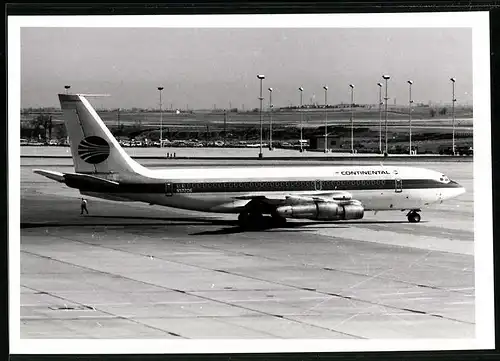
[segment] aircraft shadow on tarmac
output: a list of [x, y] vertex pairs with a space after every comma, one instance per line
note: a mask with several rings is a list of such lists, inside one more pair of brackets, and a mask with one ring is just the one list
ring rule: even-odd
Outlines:
[[[98, 215], [87, 215], [74, 222], [21, 222], [21, 229], [32, 228], [65, 227], [72, 226], [80, 227], [93, 226], [127, 226], [136, 227], [167, 226], [191, 226], [202, 225], [227, 226], [219, 229], [197, 232], [189, 235], [212, 235], [233, 234], [249, 232], [260, 232], [267, 231], [284, 232], [309, 231], [319, 228], [313, 226], [323, 226], [328, 225], [334, 228], [348, 228], [349, 225], [386, 224], [398, 224], [409, 223], [405, 220], [372, 221], [368, 220], [345, 221], [337, 222], [319, 221], [289, 222], [285, 225], [279, 227], [272, 223], [271, 217], [264, 217], [264, 223], [257, 227], [247, 228], [243, 228], [239, 226], [237, 220], [225, 220], [212, 218], [198, 217], [162, 217], [140, 216]], [[138, 222], [100, 222], [98, 220], [107, 220], [136, 221]]]
[[[231, 234], [251, 232], [259, 232], [270, 231], [282, 233], [287, 232], [304, 232], [316, 230], [322, 228], [326, 225], [336, 229], [345, 228], [349, 228], [348, 225], [365, 224], [396, 224], [409, 223], [406, 221], [349, 221], [337, 222], [317, 221], [295, 222], [289, 222], [284, 226], [275, 226], [270, 219], [260, 226], [252, 228], [242, 228], [237, 224], [233, 227], [226, 228], [210, 231], [206, 231], [189, 234], [193, 236], [200, 235], [214, 235]], [[321, 226], [319, 227], [313, 227], [315, 226]]]

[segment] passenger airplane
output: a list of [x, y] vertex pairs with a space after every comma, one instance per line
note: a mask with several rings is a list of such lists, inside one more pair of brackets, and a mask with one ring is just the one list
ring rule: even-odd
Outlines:
[[221, 168], [176, 168], [159, 170], [146, 168], [135, 161], [123, 150], [84, 95], [59, 94], [75, 167], [75, 173], [63, 173], [35, 168], [34, 172], [77, 189], [84, 195], [118, 201], [135, 201], [197, 211], [227, 213], [237, 213], [239, 222], [242, 227], [262, 224], [264, 214], [271, 215], [277, 226], [284, 225], [287, 218], [297, 218], [321, 220], [347, 220], [363, 218], [365, 211], [406, 210], [408, 222], [419, 222], [421, 207], [455, 197], [465, 192], [463, 187], [439, 172], [422, 168], [385, 166], [257, 167]]

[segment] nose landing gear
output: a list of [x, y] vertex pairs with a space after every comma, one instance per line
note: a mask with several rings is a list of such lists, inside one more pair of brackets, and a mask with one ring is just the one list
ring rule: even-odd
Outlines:
[[411, 210], [407, 215], [408, 221], [411, 223], [416, 223], [420, 222], [421, 218], [420, 214], [418, 212], [421, 210]]

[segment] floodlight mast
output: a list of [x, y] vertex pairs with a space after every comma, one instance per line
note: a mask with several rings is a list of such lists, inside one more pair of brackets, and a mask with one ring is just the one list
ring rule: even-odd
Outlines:
[[162, 127], [163, 129], [162, 118], [162, 90], [165, 88], [161, 86], [157, 88], [159, 92], [160, 100], [160, 148], [164, 147], [163, 146]]
[[300, 152], [303, 152], [303, 117], [302, 108], [303, 92], [304, 88], [303, 87], [299, 87], [298, 89], [300, 93], [300, 106], [299, 110], [300, 114]]
[[273, 88], [269, 87], [271, 88], [268, 88], [269, 94], [269, 122], [270, 120], [269, 127], [269, 150], [271, 151], [273, 150], [272, 137], [272, 113], [273, 109], [272, 96]]
[[354, 154], [354, 116], [353, 112], [354, 98], [354, 86], [353, 84], [349, 84], [349, 86], [351, 89], [351, 101], [350, 105], [351, 111], [351, 153]]
[[413, 103], [411, 90], [412, 88], [413, 81], [412, 80], [408, 80], [407, 82], [409, 85], [409, 154], [412, 155], [412, 113], [411, 115], [412, 107], [412, 103]]
[[260, 147], [259, 158], [261, 158], [263, 157], [262, 150], [262, 139], [263, 134], [262, 113], [262, 103], [263, 99], [262, 90], [262, 82], [265, 78], [265, 76], [260, 74], [256, 76], [260, 81], [260, 93], [259, 97], [260, 105], [260, 110], [259, 114], [260, 118]]
[[324, 143], [325, 141], [324, 148], [324, 152], [327, 153], [328, 151], [328, 131], [327, 133], [328, 125], [328, 120], [327, 115], [328, 117], [327, 108], [327, 98], [328, 86], [324, 85], [323, 88], [325, 92], [325, 131], [324, 138], [325, 136]]
[[387, 112], [388, 104], [388, 81], [391, 77], [388, 75], [384, 75], [382, 76], [385, 81], [385, 98], [384, 96], [385, 102], [385, 155], [389, 154], [388, 153], [388, 126], [387, 122], [388, 110]]
[[377, 84], [379, 88], [379, 154], [382, 154], [382, 99], [381, 97], [382, 85], [383, 87], [382, 83], [378, 82]]
[[455, 155], [455, 104], [456, 100], [455, 95], [455, 86], [456, 78], [453, 77], [449, 79], [452, 83], [452, 154]]

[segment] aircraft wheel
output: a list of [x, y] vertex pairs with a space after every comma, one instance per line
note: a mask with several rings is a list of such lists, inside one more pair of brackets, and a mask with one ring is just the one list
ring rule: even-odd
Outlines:
[[249, 223], [249, 215], [247, 212], [243, 212], [238, 215], [238, 223], [241, 228], [244, 228], [248, 227]]
[[240, 227], [246, 229], [252, 229], [256, 228], [256, 229], [262, 226], [264, 218], [262, 214], [258, 213], [253, 213], [243, 212], [239, 214], [238, 218], [238, 222]]
[[411, 223], [419, 223], [421, 219], [421, 217], [419, 213], [415, 212], [410, 212], [408, 215], [408, 221]]
[[264, 216], [260, 213], [251, 213], [249, 214], [249, 218], [250, 226], [254, 229], [259, 229], [264, 227], [265, 226], [264, 221], [265, 223], [265, 219]]
[[276, 214], [272, 214], [272, 222], [273, 226], [278, 227], [282, 227], [286, 226], [287, 220], [287, 219]]

